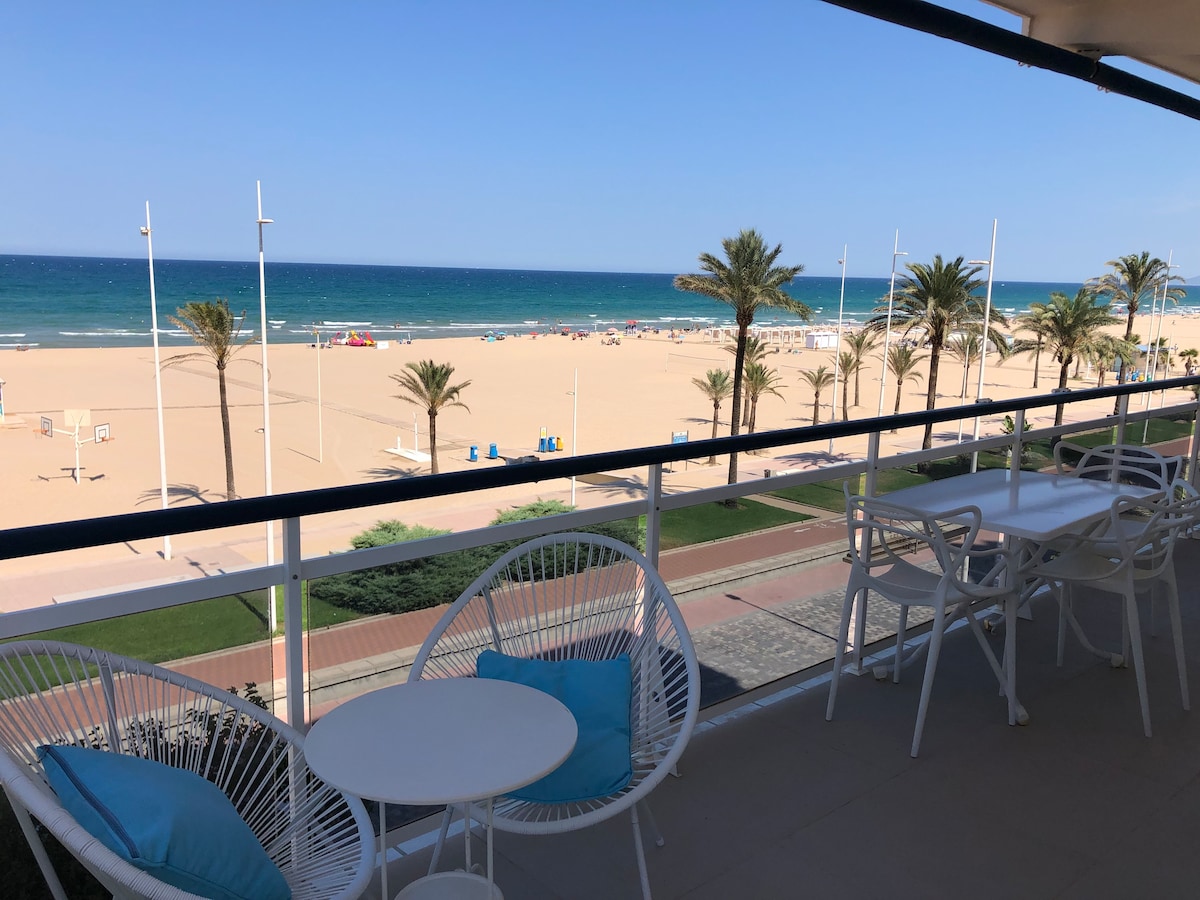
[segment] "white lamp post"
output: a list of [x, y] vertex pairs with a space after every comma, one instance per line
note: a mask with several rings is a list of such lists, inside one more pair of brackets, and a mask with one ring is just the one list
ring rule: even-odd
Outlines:
[[[988, 275], [983, 323], [981, 334], [981, 357], [979, 369], [977, 386], [976, 403], [980, 402], [983, 397], [984, 382], [988, 344], [988, 334], [990, 323], [996, 237], [998, 220], [994, 218], [989, 259], [983, 260], [969, 260], [968, 265], [986, 265], [988, 269]], [[979, 440], [981, 420], [977, 414], [974, 419], [973, 432], [973, 440]], [[972, 453], [971, 471], [976, 472], [978, 463], [978, 451]]]
[[[168, 509], [168, 494], [166, 466], [163, 406], [161, 384], [161, 374], [159, 340], [157, 317], [150, 214], [150, 205], [146, 201], [146, 225], [140, 229], [141, 234], [147, 238], [153, 353], [154, 357], [157, 424], [159, 456], [161, 505], [163, 509]], [[166, 560], [171, 560], [170, 535], [163, 535], [163, 555]]]
[[[1165, 315], [1165, 310], [1168, 297], [1169, 282], [1171, 270], [1180, 266], [1172, 265], [1173, 249], [1169, 253], [1163, 284], [1163, 296], [1161, 304], [1158, 308], [1158, 327], [1155, 331], [1155, 310], [1157, 303], [1157, 287], [1154, 293], [1152, 304], [1149, 333], [1147, 342], [1149, 346], [1147, 358], [1147, 367], [1146, 380], [1152, 380], [1156, 378], [1159, 358], [1159, 343], [1161, 339], [1162, 322]], [[1149, 407], [1150, 395], [1148, 391], [1145, 395], [1145, 405]]]
[[[574, 371], [573, 389], [571, 393], [573, 400], [571, 455], [577, 457], [577, 434], [578, 390], [578, 371], [577, 367]], [[576, 506], [576, 476], [572, 474], [571, 481], [571, 494], [570, 501], [572, 506]]]
[[[267, 335], [268, 326], [265, 296], [265, 268], [263, 238], [263, 225], [272, 224], [273, 220], [264, 218], [262, 214], [261, 193], [261, 182], [257, 180], [258, 214], [260, 305], [262, 369], [263, 419], [265, 474], [265, 496], [272, 495], [271, 437], [270, 426], [270, 411], [268, 387], [269, 370], [268, 366]], [[273, 521], [266, 521], [267, 565], [274, 565], [275, 557], [274, 548]], [[277, 627], [274, 590], [268, 593], [268, 616], [269, 630], [273, 633]]]
[[[831, 421], [837, 421], [839, 378], [840, 380], [840, 349], [842, 338], [845, 284], [846, 274], [846, 260], [848, 256], [848, 245], [844, 245], [843, 257], [837, 261], [841, 267], [841, 280], [837, 336], [835, 347], [835, 382], [833, 392], [833, 406], [830, 417]], [[828, 452], [832, 455], [834, 448], [834, 439], [830, 437]]]
[[322, 385], [320, 353], [321, 349], [321, 338], [319, 328], [314, 328], [314, 333], [316, 340], [316, 364], [317, 386], [318, 424], [318, 441], [319, 445], [318, 462], [323, 464], [323, 420]]
[[891, 276], [889, 285], [888, 304], [888, 310], [886, 326], [878, 410], [877, 416], [882, 418], [887, 377], [889, 347], [890, 343], [893, 308], [896, 261], [898, 256], [908, 256], [906, 252], [898, 251], [898, 230], [897, 228], [892, 259]]

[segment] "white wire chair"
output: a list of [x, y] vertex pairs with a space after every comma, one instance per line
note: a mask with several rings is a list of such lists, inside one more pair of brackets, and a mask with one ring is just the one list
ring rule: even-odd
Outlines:
[[[827, 722], [833, 718], [839, 684], [856, 598], [862, 598], [858, 621], [865, 621], [867, 600], [871, 591], [899, 606], [893, 677], [898, 684], [902, 667], [924, 651], [927, 657], [910, 756], [918, 755], [944, 631], [954, 620], [965, 617], [1006, 697], [1008, 682], [971, 606], [996, 603], [1014, 592], [1015, 565], [1010, 551], [997, 547], [980, 548], [975, 546], [982, 519], [978, 507], [966, 506], [930, 515], [878, 499], [852, 495], [845, 485], [851, 569], [845, 592], [826, 713]], [[906, 659], [903, 655], [909, 606], [930, 607], [933, 614], [930, 640]], [[863, 631], [857, 627], [854, 640], [855, 658], [862, 659]], [[986, 571], [972, 581], [971, 561], [978, 561]]]
[[359, 897], [374, 874], [374, 844], [370, 822], [361, 801], [325, 784], [306, 767], [301, 733], [248, 700], [156, 665], [83, 646], [45, 641], [24, 641], [0, 645], [0, 780], [54, 898], [67, 898], [30, 817], [37, 820], [116, 897], [182, 900], [196, 896], [167, 884], [120, 858], [85, 830], [59, 803], [38, 761], [37, 748], [45, 744], [76, 745], [147, 758], [202, 775], [222, 789], [282, 873], [296, 900], [336, 900]]
[[[695, 651], [681, 614], [665, 583], [641, 553], [614, 538], [586, 533], [562, 533], [535, 538], [505, 553], [469, 586], [433, 629], [414, 661], [409, 680], [475, 676], [478, 654], [487, 648], [515, 657], [548, 660], [607, 660], [627, 652], [631, 661], [632, 687], [631, 722], [632, 780], [616, 794], [588, 801], [552, 804], [500, 797], [494, 805], [494, 827], [523, 834], [551, 834], [583, 828], [629, 810], [643, 895], [651, 897], [640, 825], [643, 817], [658, 846], [663, 844], [645, 799], [674, 767], [694, 730], [699, 708], [699, 670]], [[446, 810], [431, 869], [435, 869], [452, 813]]]

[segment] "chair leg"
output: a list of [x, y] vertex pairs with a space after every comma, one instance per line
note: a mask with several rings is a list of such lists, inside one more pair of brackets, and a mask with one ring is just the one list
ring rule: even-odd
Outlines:
[[903, 660], [902, 655], [904, 644], [906, 639], [907, 621], [909, 606], [901, 604], [899, 611], [893, 669], [893, 682], [899, 684]]
[[[448, 831], [451, 823], [453, 811], [453, 806], [447, 805], [444, 811], [438, 837], [427, 874], [432, 875], [437, 871], [437, 868], [444, 845], [448, 835]], [[464, 824], [469, 827], [469, 820]]]
[[1148, 696], [1139, 618], [1135, 592], [1131, 590], [1125, 598], [1126, 617], [1128, 629], [1130, 636], [1131, 651], [1133, 658], [1145, 737], [1152, 737], [1148, 700]]
[[1056, 665], [1060, 668], [1064, 665], [1066, 631], [1067, 625], [1067, 604], [1071, 602], [1069, 588], [1062, 587], [1056, 589], [1058, 604], [1058, 624]]
[[855, 589], [848, 587], [844, 598], [832, 673], [826, 714], [826, 720], [831, 721], [833, 717], [839, 681], [841, 676], [847, 642], [849, 637], [850, 619], [856, 593]]
[[933, 684], [943, 634], [945, 627], [945, 609], [935, 608], [935, 618], [932, 632], [928, 646], [928, 654], [918, 710], [915, 731], [910, 755], [914, 758], [918, 757], [919, 748]]
[[51, 894], [55, 900], [70, 900], [63, 888], [43, 843], [34, 826], [33, 821], [25, 807], [16, 801], [9, 798], [13, 814], [17, 820], [41, 871]]
[[1190, 702], [1187, 678], [1178, 590], [1177, 583], [1173, 572], [1168, 572], [1165, 579], [1167, 591], [1167, 597], [1180, 686], [1182, 708], [1186, 711], [1190, 711]]
[[660, 847], [665, 846], [665, 840], [657, 826], [656, 821], [646, 799], [638, 802], [639, 809], [640, 821], [644, 823], [655, 846]]
[[639, 870], [640, 881], [644, 900], [651, 900], [651, 894], [644, 848], [639, 819], [638, 804], [634, 804], [631, 810], [631, 817], [634, 836], [634, 841]]

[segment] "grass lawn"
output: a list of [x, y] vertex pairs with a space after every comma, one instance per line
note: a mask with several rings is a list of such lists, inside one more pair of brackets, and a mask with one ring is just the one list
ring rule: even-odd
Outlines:
[[743, 498], [734, 510], [721, 503], [708, 503], [682, 510], [667, 511], [663, 514], [661, 522], [660, 549], [667, 550], [765, 529], [781, 525], [809, 520], [812, 516], [771, 506], [752, 500]]
[[[30, 639], [56, 640], [104, 648], [112, 652], [155, 663], [179, 659], [264, 640], [268, 637], [266, 610], [266, 591], [255, 591], [86, 624], [61, 628], [30, 635]], [[311, 599], [306, 606], [306, 627], [319, 628], [359, 618], [360, 614]], [[277, 602], [277, 611], [282, 618], [282, 597]]]

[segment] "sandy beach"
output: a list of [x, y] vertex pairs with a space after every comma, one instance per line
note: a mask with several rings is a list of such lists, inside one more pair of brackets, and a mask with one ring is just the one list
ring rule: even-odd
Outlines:
[[[686, 431], [692, 441], [711, 436], [711, 403], [691, 382], [711, 368], [731, 368], [732, 356], [702, 334], [687, 334], [679, 344], [663, 332], [603, 344], [601, 334], [577, 340], [555, 335], [510, 337], [505, 340], [443, 339], [371, 348], [277, 344], [269, 345], [273, 484], [276, 493], [428, 473], [429, 465], [386, 451], [391, 448], [428, 450], [427, 415], [397, 398], [400, 388], [390, 377], [409, 361], [428, 359], [455, 366], [454, 382], [471, 381], [461, 397], [470, 409], [446, 408], [438, 418], [439, 460], [442, 472], [504, 464], [485, 457], [493, 442], [502, 457], [537, 453], [543, 427], [569, 453], [576, 409], [578, 453], [669, 443], [674, 432]], [[159, 508], [160, 504], [152, 348], [139, 348], [11, 351], [0, 354], [6, 420], [0, 432], [6, 486], [0, 528]], [[171, 505], [221, 501], [225, 486], [216, 369], [204, 359], [163, 370], [167, 472]], [[237, 491], [244, 497], [264, 492], [260, 349], [247, 346], [227, 371]], [[758, 405], [758, 431], [810, 424], [814, 397], [799, 373], [825, 365], [833, 369], [833, 351], [782, 349], [767, 359], [780, 372], [783, 398], [768, 396]], [[385, 516], [445, 527], [464, 527], [465, 506], [432, 501], [395, 510], [375, 508], [328, 519], [322, 547], [306, 535], [306, 553], [345, 547], [349, 536]], [[1002, 364], [989, 357], [984, 394], [998, 400], [1033, 394], [1033, 357], [1022, 355]], [[65, 430], [64, 410], [89, 410], [92, 425], [109, 424], [112, 441], [80, 447], [81, 483], [73, 481], [74, 443], [70, 434], [39, 435], [41, 416]], [[569, 498], [569, 480], [468, 499], [476, 513], [465, 520], [482, 526], [498, 508], [538, 497]], [[675, 488], [723, 483], [725, 463], [710, 468], [702, 456], [670, 477]], [[1178, 315], [1166, 319], [1161, 330], [1179, 348], [1200, 347], [1200, 318]], [[861, 375], [862, 405], [850, 409], [852, 417], [873, 417], [878, 407], [880, 366], [876, 355]], [[944, 355], [939, 380], [939, 406], [956, 405], [962, 387], [961, 364]], [[613, 500], [613, 490], [579, 484], [578, 503], [586, 507]], [[923, 409], [925, 381], [905, 383], [901, 410]], [[238, 541], [238, 535], [180, 535], [180, 547]], [[1058, 365], [1043, 354], [1038, 394], [1057, 385]], [[740, 465], [744, 475], [757, 475], [774, 464], [767, 456], [746, 456]], [[892, 448], [915, 447], [921, 436], [916, 430], [887, 437]], [[109, 548], [105, 556], [150, 552], [149, 548]], [[894, 407], [894, 378], [889, 373], [884, 410]], [[838, 457], [862, 452], [848, 440], [836, 448]], [[832, 391], [822, 396], [822, 421], [828, 420]], [[1069, 385], [1088, 388], [1097, 382], [1093, 373]], [[972, 369], [967, 398], [974, 398], [977, 369]], [[997, 432], [999, 423], [984, 421], [984, 432]], [[1141, 316], [1135, 330], [1149, 328], [1149, 316]], [[467, 459], [474, 444], [479, 461]]]

